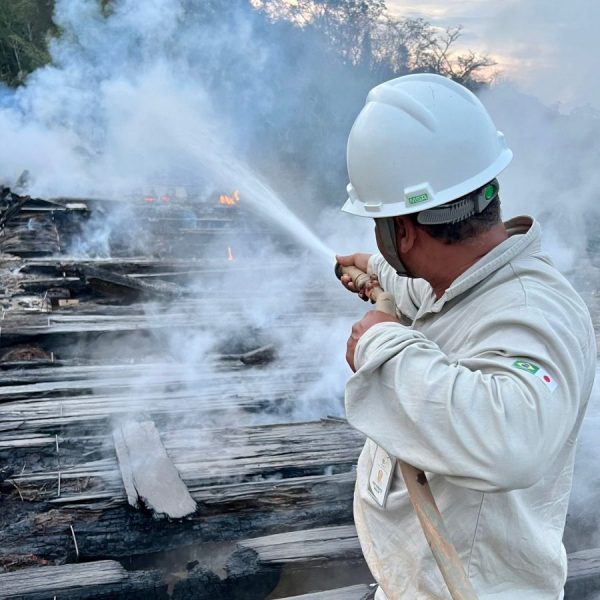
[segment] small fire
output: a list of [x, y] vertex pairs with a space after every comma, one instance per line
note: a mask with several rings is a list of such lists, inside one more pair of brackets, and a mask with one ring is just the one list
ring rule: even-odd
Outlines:
[[233, 258], [232, 248], [230, 247], [228, 247], [227, 252], [227, 260], [229, 261], [233, 261], [234, 257]]
[[238, 204], [240, 200], [240, 193], [236, 189], [230, 196], [224, 194], [220, 195], [219, 200], [219, 204], [224, 205], [232, 206]]

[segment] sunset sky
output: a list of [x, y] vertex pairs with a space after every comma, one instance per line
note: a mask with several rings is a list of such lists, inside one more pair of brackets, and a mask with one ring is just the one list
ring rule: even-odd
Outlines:
[[568, 3], [563, 0], [451, 0], [386, 0], [390, 12], [405, 17], [423, 17], [438, 27], [463, 25], [462, 46], [492, 55], [505, 78], [516, 81], [522, 89], [539, 97], [547, 104], [559, 103], [562, 110], [589, 105], [600, 111], [600, 78], [597, 73], [600, 45], [596, 27], [600, 19], [600, 3], [595, 0], [572, 0]]

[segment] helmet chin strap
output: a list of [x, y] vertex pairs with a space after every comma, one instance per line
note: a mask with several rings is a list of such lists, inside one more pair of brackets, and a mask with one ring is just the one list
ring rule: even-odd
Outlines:
[[375, 221], [382, 247], [382, 254], [384, 258], [395, 270], [399, 276], [410, 277], [414, 277], [409, 272], [401, 260], [396, 245], [396, 239], [395, 222], [394, 217], [388, 217], [384, 218], [376, 218]]

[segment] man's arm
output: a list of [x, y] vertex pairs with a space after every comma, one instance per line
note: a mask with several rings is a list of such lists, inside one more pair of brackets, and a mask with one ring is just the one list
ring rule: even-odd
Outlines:
[[[346, 411], [349, 422], [393, 455], [422, 469], [443, 475], [455, 484], [483, 491], [501, 491], [529, 487], [539, 480], [558, 454], [573, 431], [581, 411], [581, 403], [593, 381], [593, 366], [581, 351], [566, 350], [548, 332], [542, 316], [539, 327], [533, 326], [530, 313], [520, 321], [512, 314], [496, 316], [481, 327], [482, 341], [470, 356], [452, 363], [437, 345], [418, 332], [398, 324], [380, 323], [370, 328], [358, 342], [354, 358], [357, 371], [348, 382], [346, 390]], [[549, 374], [556, 386], [547, 384], [543, 379], [513, 365], [518, 358], [531, 362]]]

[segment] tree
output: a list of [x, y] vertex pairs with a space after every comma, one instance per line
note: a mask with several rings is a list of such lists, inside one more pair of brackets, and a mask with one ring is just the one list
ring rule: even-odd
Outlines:
[[47, 63], [50, 59], [47, 46], [49, 36], [56, 34], [56, 28], [52, 22], [52, 15], [54, 4], [53, 0], [0, 0], [0, 80], [14, 87], [23, 82], [27, 74]]
[[264, 13], [274, 22], [284, 20], [306, 30], [312, 29], [320, 32], [345, 62], [359, 68], [365, 68], [382, 79], [414, 72], [433, 72], [449, 77], [469, 87], [476, 87], [489, 82], [489, 75], [484, 71], [496, 64], [489, 56], [477, 54], [469, 50], [461, 54], [455, 54], [454, 49], [463, 27], [448, 28], [442, 33], [422, 18], [398, 18], [388, 14], [384, 0], [298, 0], [292, 3], [286, 0], [252, 0], [253, 7]]
[[469, 50], [454, 57], [453, 48], [462, 33], [462, 26], [451, 28], [447, 28], [442, 35], [434, 31], [427, 24], [424, 28], [423, 45], [419, 50], [418, 55], [413, 66], [413, 70], [439, 73], [469, 87], [477, 87], [488, 82], [486, 70], [496, 65], [495, 61], [486, 55], [480, 55]]

